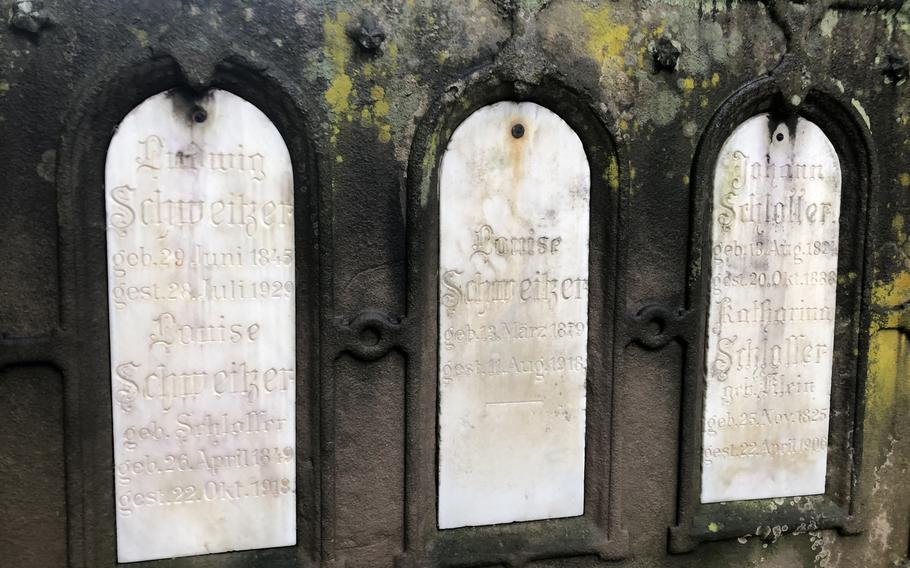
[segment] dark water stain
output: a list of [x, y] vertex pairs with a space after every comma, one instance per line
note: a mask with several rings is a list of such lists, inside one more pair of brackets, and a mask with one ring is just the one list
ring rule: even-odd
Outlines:
[[206, 114], [205, 109], [206, 105], [210, 103], [213, 98], [213, 91], [210, 89], [200, 92], [184, 87], [180, 87], [169, 90], [166, 96], [172, 101], [174, 115], [179, 117], [185, 121], [187, 126], [192, 126], [196, 123], [204, 122]]

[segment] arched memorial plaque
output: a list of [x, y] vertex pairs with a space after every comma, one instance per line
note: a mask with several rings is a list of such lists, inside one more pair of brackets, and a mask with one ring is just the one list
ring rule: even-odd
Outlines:
[[781, 122], [764, 113], [745, 121], [728, 137], [719, 154], [714, 175], [710, 283], [702, 447], [701, 503], [823, 494], [825, 490], [838, 268], [841, 176], [839, 160], [834, 147], [819, 127], [802, 117]]
[[534, 103], [501, 102], [477, 110], [454, 131], [442, 160], [439, 178], [439, 478], [438, 525], [440, 529], [576, 516], [584, 513], [585, 410], [588, 327], [588, 280], [590, 169], [580, 138], [558, 115]]
[[195, 100], [175, 90], [155, 95], [134, 109], [121, 123], [109, 146], [106, 165], [107, 245], [118, 560], [124, 562], [296, 544], [295, 508], [295, 266], [292, 170], [289, 153], [276, 127], [253, 105], [226, 91], [214, 90]]

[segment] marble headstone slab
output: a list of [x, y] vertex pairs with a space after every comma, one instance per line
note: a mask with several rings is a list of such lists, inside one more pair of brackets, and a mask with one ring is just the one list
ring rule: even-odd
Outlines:
[[576, 133], [556, 114], [536, 104], [503, 102], [477, 110], [454, 131], [442, 161], [440, 175], [439, 331], [439, 528], [450, 528], [583, 515], [587, 335], [590, 170], [583, 147]]
[[765, 113], [751, 118], [739, 126], [722, 146], [715, 170], [712, 224], [711, 272], [704, 404], [701, 501], [705, 503], [818, 494], [824, 493], [825, 485], [835, 317], [841, 176], [836, 150], [818, 126], [802, 118], [778, 123]]
[[195, 104], [170, 91], [149, 98], [124, 119], [111, 142], [106, 161], [107, 244], [118, 560], [126, 562], [295, 544], [295, 266], [292, 170], [288, 151], [276, 127], [254, 106], [227, 91], [215, 90]]

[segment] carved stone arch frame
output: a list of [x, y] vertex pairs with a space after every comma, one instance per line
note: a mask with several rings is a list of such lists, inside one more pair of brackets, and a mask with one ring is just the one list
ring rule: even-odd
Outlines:
[[[149, 97], [174, 88], [189, 99], [203, 94], [192, 90], [177, 61], [167, 55], [129, 62], [113, 70], [104, 69], [87, 78], [78, 103], [71, 109], [58, 152], [56, 179], [60, 262], [60, 328], [55, 358], [65, 377], [65, 425], [69, 566], [84, 568], [117, 566], [107, 278], [105, 195], [105, 159], [114, 131], [126, 115]], [[308, 112], [294, 102], [303, 98], [285, 89], [290, 82], [260, 73], [245, 61], [226, 59], [217, 65], [207, 88], [222, 88], [250, 102], [268, 117], [280, 132], [291, 158], [294, 183], [295, 211], [297, 400], [296, 404], [297, 546], [153, 561], [155, 566], [200, 568], [226, 565], [284, 567], [315, 565], [320, 545], [320, 397], [320, 307], [325, 283], [311, 277], [320, 273], [321, 209], [317, 162], [305, 122]], [[130, 566], [151, 565], [141, 561]]]
[[[711, 120], [700, 141], [693, 164], [689, 262], [685, 308], [691, 322], [681, 337], [686, 349], [681, 417], [679, 487], [676, 525], [670, 528], [669, 550], [674, 553], [691, 552], [699, 543], [749, 536], [769, 538], [788, 532], [800, 533], [818, 529], [837, 529], [844, 534], [856, 534], [862, 530], [859, 488], [869, 324], [869, 297], [871, 269], [866, 265], [873, 247], [867, 231], [877, 181], [875, 149], [864, 121], [841, 95], [814, 89], [796, 109], [788, 105], [773, 78], [766, 78], [750, 83], [728, 98]], [[842, 179], [831, 405], [825, 494], [798, 499], [768, 499], [705, 504], [700, 503], [702, 426], [710, 269], [711, 219], [715, 165], [724, 142], [742, 122], [760, 113], [802, 117], [816, 124], [833, 144], [840, 162]]]
[[[620, 279], [623, 200], [629, 186], [627, 159], [607, 125], [612, 123], [594, 101], [549, 77], [534, 86], [501, 78], [492, 69], [483, 69], [439, 98], [418, 125], [409, 162], [407, 185], [407, 346], [405, 551], [396, 559], [399, 566], [473, 566], [497, 564], [520, 567], [531, 560], [596, 554], [605, 559], [619, 559], [628, 553], [628, 536], [621, 527], [613, 424], [614, 340], [620, 320], [619, 309], [622, 290]], [[565, 120], [581, 139], [591, 170], [588, 361], [584, 499], [584, 515], [577, 517], [441, 530], [437, 529], [438, 405], [438, 344], [439, 166], [454, 129], [479, 108], [503, 101], [534, 102], [549, 109]]]

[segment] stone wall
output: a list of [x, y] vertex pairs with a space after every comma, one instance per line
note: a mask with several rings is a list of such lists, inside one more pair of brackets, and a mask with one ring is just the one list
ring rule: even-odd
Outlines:
[[[297, 546], [290, 551], [262, 550], [162, 561], [148, 566], [189, 567], [278, 566], [653, 566], [904, 567], [910, 557], [910, 233], [910, 6], [896, 0], [813, 1], [605, 0], [147, 1], [2, 0], [9, 22], [0, 29], [0, 265], [0, 417], [0, 556], [14, 566], [97, 568], [116, 564], [104, 201], [105, 152], [119, 122], [146, 98], [175, 87], [197, 95], [217, 86], [253, 102], [278, 127], [292, 157], [298, 219], [298, 404]], [[586, 146], [594, 191], [605, 195], [591, 213], [604, 292], [589, 301], [601, 314], [603, 406], [587, 405], [598, 445], [588, 447], [586, 491], [598, 497], [591, 523], [568, 535], [543, 520], [508, 535], [467, 531], [449, 539], [435, 535], [435, 394], [435, 338], [433, 246], [438, 163], [455, 127], [474, 110], [499, 100], [535, 101], [565, 118]], [[798, 114], [821, 124], [842, 158], [844, 206], [853, 221], [840, 253], [855, 260], [837, 274], [852, 317], [836, 331], [853, 339], [835, 358], [839, 445], [829, 456], [829, 487], [835, 486], [839, 511], [818, 510], [816, 502], [785, 497], [721, 511], [716, 519], [702, 516], [692, 497], [698, 372], [690, 355], [700, 344], [700, 310], [691, 283], [699, 277], [700, 208], [725, 132], [758, 111]]]

